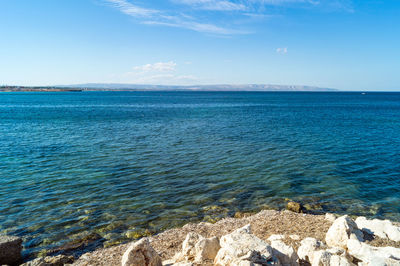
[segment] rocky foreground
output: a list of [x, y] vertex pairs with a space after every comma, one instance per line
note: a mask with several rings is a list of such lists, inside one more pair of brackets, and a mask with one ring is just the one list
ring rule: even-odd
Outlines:
[[[146, 265], [153, 266], [166, 265], [170, 266], [225, 265], [245, 266], [249, 265], [400, 265], [400, 226], [387, 220], [369, 220], [363, 217], [359, 217], [354, 220], [348, 216], [337, 217], [333, 214], [319, 215], [304, 214], [287, 211], [266, 210], [251, 216], [239, 218], [226, 218], [214, 224], [208, 223], [188, 224], [181, 228], [168, 230], [155, 236], [141, 239], [135, 242], [97, 250], [93, 252], [85, 254], [74, 262], [72, 257], [63, 256], [39, 258], [24, 265], [107, 265], [138, 266]], [[2, 254], [0, 249], [0, 263]]]

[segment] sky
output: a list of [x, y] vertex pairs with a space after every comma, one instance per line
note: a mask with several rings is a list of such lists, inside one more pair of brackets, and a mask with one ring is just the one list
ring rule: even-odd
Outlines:
[[90, 83], [124, 83], [178, 85], [209, 84], [249, 84], [307, 85], [344, 90], [400, 90], [400, 0], [387, 1], [381, 0], [150, 0], [0, 0], [0, 85], [56, 85]]

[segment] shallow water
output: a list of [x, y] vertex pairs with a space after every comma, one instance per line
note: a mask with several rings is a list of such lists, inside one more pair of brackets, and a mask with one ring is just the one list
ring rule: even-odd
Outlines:
[[336, 93], [166, 92], [72, 92], [68, 93], [0, 93], [0, 232], [23, 237], [27, 253], [53, 248], [90, 232], [99, 233], [106, 241], [106, 245], [181, 225], [190, 221], [214, 221], [221, 217], [232, 215], [237, 211], [255, 211], [265, 208], [283, 208], [287, 199], [299, 200], [317, 212], [327, 211], [400, 220], [400, 93]]

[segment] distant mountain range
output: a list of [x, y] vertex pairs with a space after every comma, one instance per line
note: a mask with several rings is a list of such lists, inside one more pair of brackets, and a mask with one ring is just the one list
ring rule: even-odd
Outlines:
[[56, 87], [73, 88], [78, 88], [84, 90], [137, 90], [144, 91], [142, 90], [159, 91], [179, 91], [183, 90], [188, 91], [337, 91], [336, 89], [316, 87], [314, 86], [290, 85], [281, 85], [259, 84], [227, 84], [205, 85], [177, 86], [179, 85], [155, 85], [133, 84], [102, 83], [89, 83], [87, 84], [81, 84], [62, 86], [58, 86]]

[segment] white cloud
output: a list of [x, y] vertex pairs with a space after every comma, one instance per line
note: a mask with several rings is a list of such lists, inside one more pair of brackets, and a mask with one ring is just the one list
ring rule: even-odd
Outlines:
[[[120, 11], [125, 14], [133, 17], [142, 19], [142, 24], [153, 25], [159, 25], [182, 28], [191, 30], [199, 32], [216, 34], [225, 35], [238, 34], [242, 34], [246, 32], [222, 27], [209, 23], [204, 23], [196, 21], [194, 18], [185, 14], [168, 14], [174, 12], [168, 11], [162, 11], [160, 10], [143, 8], [136, 5], [131, 4], [128, 0], [104, 0]], [[228, 6], [228, 3], [224, 4]], [[221, 1], [224, 2], [228, 1]]]
[[247, 34], [249, 32], [243, 31], [230, 29], [222, 27], [217, 26], [213, 24], [201, 23], [193, 21], [184, 21], [177, 19], [175, 19], [175, 21], [166, 22], [150, 20], [142, 22], [144, 23], [142, 24], [153, 25], [160, 25], [172, 27], [182, 28], [191, 30], [199, 32], [215, 34], [222, 35], [243, 34]]
[[122, 12], [128, 15], [140, 17], [149, 17], [160, 12], [157, 10], [144, 8], [134, 5], [129, 2], [125, 0], [105, 0], [107, 1], [115, 8], [119, 9]]
[[287, 54], [288, 50], [288, 48], [287, 47], [283, 47], [281, 48], [277, 48], [276, 51], [278, 54]]
[[[102, 0], [123, 13], [137, 19], [140, 23], [148, 25], [159, 25], [186, 29], [199, 32], [220, 35], [246, 34], [251, 33], [247, 30], [238, 29], [239, 24], [243, 29], [243, 23], [239, 23], [241, 18], [245, 17], [249, 18], [248, 22], [253, 22], [268, 18], [273, 14], [267, 14], [268, 6], [280, 6], [302, 8], [300, 7], [315, 8], [323, 10], [343, 10], [349, 12], [353, 12], [352, 5], [352, 0], [169, 0], [169, 7], [162, 9], [147, 8], [132, 3], [134, 0]], [[216, 11], [221, 12], [221, 16], [209, 17], [208, 11]], [[182, 9], [182, 5], [187, 6], [191, 9]], [[232, 19], [232, 11], [235, 15], [235, 19]], [[147, 5], [152, 3], [148, 0]], [[145, 1], [140, 2], [146, 3]]]
[[177, 64], [175, 62], [171, 61], [167, 62], [159, 62], [151, 64], [144, 64], [146, 65], [138, 66], [134, 67], [134, 70], [140, 70], [143, 72], [149, 72], [153, 71], [160, 72], [165, 72], [174, 71]]
[[174, 2], [178, 3], [192, 6], [194, 8], [202, 9], [206, 10], [223, 11], [231, 11], [246, 10], [247, 8], [244, 4], [240, 3], [234, 3], [230, 1], [222, 0], [174, 0]]
[[176, 73], [177, 69], [176, 70], [177, 65], [174, 61], [167, 62], [160, 62], [138, 66], [133, 67], [134, 70], [120, 74], [116, 74], [112, 76], [113, 82], [120, 83], [150, 84], [157, 85], [161, 84], [164, 85], [185, 85], [190, 84], [199, 80], [196, 76], [190, 74], [184, 73]]

